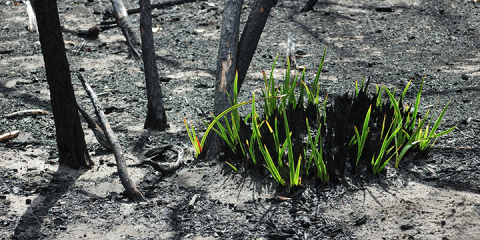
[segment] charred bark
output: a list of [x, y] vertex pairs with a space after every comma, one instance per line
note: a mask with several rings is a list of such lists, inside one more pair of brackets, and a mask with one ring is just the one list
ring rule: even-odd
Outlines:
[[151, 5], [150, 0], [140, 0], [140, 6], [141, 10], [140, 19], [140, 25], [142, 44], [142, 50], [146, 81], [147, 95], [148, 103], [147, 110], [147, 114], [144, 126], [145, 130], [148, 128], [154, 130], [164, 131], [167, 126], [167, 119], [163, 103], [163, 98], [156, 61], [151, 19]]
[[248, 69], [258, 44], [260, 38], [267, 20], [272, 7], [275, 1], [271, 0], [257, 0], [254, 5], [250, 14], [248, 18], [240, 39], [238, 47], [237, 61], [238, 79], [238, 89], [240, 89], [243, 83]]
[[129, 47], [130, 54], [132, 54], [136, 59], [140, 59], [140, 55], [135, 48], [141, 46], [141, 43], [137, 35], [133, 29], [132, 24], [129, 17], [126, 9], [122, 1], [123, 0], [111, 0], [113, 8], [114, 15], [117, 21], [118, 26], [122, 29], [122, 33], [123, 33], [126, 39], [127, 44]]
[[[240, 17], [243, 0], [226, 0], [223, 12], [219, 49], [217, 57], [217, 62], [215, 86], [214, 115], [218, 115], [231, 106], [228, 96], [233, 96], [233, 90], [234, 80], [236, 73], [237, 55], [239, 32]], [[207, 157], [209, 158], [216, 157], [221, 150], [222, 146], [224, 143], [218, 134], [212, 134], [209, 138], [209, 142], [207, 142]]]
[[71, 77], [61, 30], [57, 5], [55, 0], [40, 1], [36, 0], [34, 5], [37, 19], [39, 35], [45, 66], [47, 79], [50, 91], [52, 111], [53, 112], [56, 131], [56, 138], [59, 155], [59, 163], [64, 164], [72, 168], [77, 169], [81, 166], [90, 167], [94, 165], [89, 156], [84, 137], [84, 133], [81, 124], [76, 105], [76, 101], [73, 88], [71, 84]]
[[[132, 201], [145, 201], [144, 197], [138, 190], [133, 182], [130, 178], [127, 170], [127, 166], [123, 157], [123, 152], [119, 144], [116, 136], [111, 128], [107, 119], [103, 111], [100, 103], [94, 91], [86, 81], [81, 73], [79, 73], [78, 77], [89, 96], [95, 109], [96, 114], [101, 124], [101, 128], [104, 129], [105, 135], [113, 153], [115, 157], [117, 165], [117, 170], [122, 184], [125, 189], [125, 195]], [[77, 109], [75, 106], [75, 110]]]

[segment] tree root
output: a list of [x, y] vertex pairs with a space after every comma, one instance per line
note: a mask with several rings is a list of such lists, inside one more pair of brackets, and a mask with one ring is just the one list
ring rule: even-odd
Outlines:
[[184, 164], [184, 160], [183, 158], [184, 152], [182, 148], [177, 146], [174, 146], [170, 149], [172, 150], [176, 152], [177, 152], [177, 161], [169, 166], [163, 166], [150, 160], [157, 156], [159, 155], [157, 155], [147, 158], [143, 161], [138, 164], [132, 165], [137, 167], [139, 166], [148, 165], [152, 167], [157, 171], [163, 174], [169, 174], [173, 173], [177, 170]]

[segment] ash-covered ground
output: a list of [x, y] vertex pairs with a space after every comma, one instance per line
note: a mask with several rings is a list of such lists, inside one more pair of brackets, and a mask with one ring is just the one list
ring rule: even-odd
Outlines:
[[[324, 68], [320, 78], [323, 95], [333, 96], [354, 90], [354, 81], [370, 77], [372, 83], [402, 90], [412, 80], [406, 103], [412, 104], [423, 76], [422, 113], [439, 104], [437, 111], [452, 100], [440, 128], [444, 130], [458, 124], [454, 132], [438, 140], [428, 156], [418, 159], [408, 156], [397, 170], [391, 166], [376, 177], [368, 173], [344, 177], [339, 184], [310, 185], [293, 190], [279, 188], [273, 180], [241, 167], [236, 174], [222, 162], [194, 159], [182, 118], [185, 118], [202, 132], [205, 128], [201, 119], [208, 119], [213, 105], [214, 79], [223, 1], [212, 0], [174, 5], [152, 11], [157, 60], [170, 128], [164, 132], [153, 132], [142, 129], [146, 111], [146, 91], [142, 64], [129, 58], [123, 35], [118, 28], [102, 31], [97, 39], [84, 38], [76, 33], [101, 22], [103, 10], [112, 6], [109, 0], [84, 1], [70, 0], [58, 2], [64, 40], [77, 99], [87, 111], [94, 114], [90, 102], [75, 74], [82, 71], [100, 97], [108, 118], [123, 147], [128, 165], [133, 165], [143, 160], [145, 152], [167, 142], [183, 147], [186, 152], [187, 164], [175, 174], [164, 176], [150, 168], [129, 167], [130, 175], [149, 201], [135, 204], [124, 199], [113, 156], [98, 144], [87, 124], [83, 123], [88, 148], [96, 165], [91, 169], [73, 170], [58, 166], [54, 123], [51, 115], [6, 118], [7, 114], [21, 110], [39, 108], [50, 112], [49, 93], [38, 34], [27, 30], [28, 20], [25, 3], [0, 0], [0, 134], [20, 129], [20, 137], [0, 145], [0, 238], [5, 239], [385, 239], [477, 239], [480, 233], [480, 180], [478, 138], [479, 132], [480, 29], [479, 4], [472, 0], [440, 1], [426, 0], [320, 1], [311, 12], [299, 13], [305, 1], [279, 1], [271, 13], [241, 92], [240, 101], [249, 100], [254, 90], [259, 95], [263, 79], [261, 71], [269, 71], [277, 54], [284, 55], [287, 47], [287, 37], [290, 32], [296, 43], [298, 65], [306, 67], [307, 83], [312, 83], [325, 46], [327, 50]], [[254, 1], [244, 2], [242, 24], [246, 19]], [[278, 67], [273, 73], [279, 80], [286, 69]], [[126, 0], [126, 8], [138, 8], [138, 2]], [[139, 27], [139, 14], [131, 14], [133, 24]]]

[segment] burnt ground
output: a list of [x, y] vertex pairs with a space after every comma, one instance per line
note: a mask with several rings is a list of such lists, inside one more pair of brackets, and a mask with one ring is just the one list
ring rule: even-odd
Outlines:
[[[312, 12], [300, 13], [303, 2], [279, 0], [268, 21], [241, 92], [240, 101], [248, 100], [254, 90], [259, 95], [263, 69], [268, 72], [277, 53], [285, 54], [288, 33], [292, 33], [299, 55], [298, 64], [307, 67], [307, 83], [311, 84], [325, 46], [327, 50], [326, 61], [321, 77], [322, 94], [332, 96], [353, 91], [354, 81], [370, 77], [373, 83], [403, 89], [412, 80], [411, 93], [406, 96], [411, 105], [422, 78], [426, 77], [422, 98], [422, 114], [439, 101], [441, 108], [451, 99], [451, 104], [440, 128], [445, 129], [459, 124], [454, 132], [438, 140], [431, 152], [420, 160], [409, 156], [402, 161], [398, 170], [389, 165], [384, 173], [377, 176], [365, 173], [344, 177], [341, 183], [313, 185], [293, 190], [279, 188], [272, 179], [242, 167], [235, 173], [222, 162], [194, 159], [182, 119], [192, 121], [201, 133], [205, 129], [200, 118], [208, 119], [213, 103], [213, 83], [223, 0], [213, 0], [174, 5], [152, 11], [157, 58], [170, 128], [165, 132], [153, 132], [142, 129], [146, 111], [146, 91], [141, 64], [129, 58], [123, 36], [119, 29], [104, 30], [96, 40], [76, 35], [78, 30], [84, 30], [102, 21], [101, 11], [110, 6], [110, 1], [61, 1], [59, 7], [64, 40], [72, 42], [66, 44], [77, 99], [86, 110], [93, 113], [89, 100], [74, 73], [83, 72], [101, 99], [107, 112], [107, 116], [123, 147], [128, 165], [133, 165], [145, 158], [142, 154], [166, 141], [184, 147], [188, 164], [175, 174], [164, 176], [150, 168], [129, 167], [130, 175], [149, 201], [144, 203], [132, 203], [123, 198], [121, 185], [116, 170], [114, 157], [97, 143], [87, 125], [83, 123], [88, 148], [96, 165], [92, 169], [74, 170], [59, 167], [52, 115], [6, 119], [6, 115], [15, 111], [38, 108], [50, 111], [49, 94], [38, 35], [27, 31], [28, 20], [24, 3], [0, 0], [0, 133], [20, 129], [20, 137], [5, 143], [0, 143], [0, 238], [5, 239], [295, 239], [477, 239], [480, 233], [480, 163], [478, 143], [479, 128], [480, 32], [479, 3], [469, 0], [448, 1], [444, 0], [320, 1]], [[243, 24], [253, 2], [249, 0], [244, 5]], [[137, 1], [124, 1], [128, 8], [136, 8]], [[274, 74], [280, 79], [284, 70], [278, 67]], [[132, 14], [133, 22], [138, 27], [139, 14]], [[380, 6], [390, 7], [392, 11], [377, 11]]]

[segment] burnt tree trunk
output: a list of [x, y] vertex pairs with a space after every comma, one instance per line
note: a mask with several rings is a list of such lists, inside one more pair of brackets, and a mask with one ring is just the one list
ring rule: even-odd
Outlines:
[[150, 129], [163, 131], [167, 126], [167, 119], [163, 103], [163, 99], [156, 62], [154, 43], [151, 22], [151, 5], [150, 0], [140, 0], [140, 6], [141, 10], [140, 19], [140, 25], [142, 44], [142, 52], [145, 72], [148, 104], [147, 114], [144, 126], [145, 129], [150, 128]]
[[237, 61], [238, 79], [238, 89], [240, 89], [243, 83], [248, 69], [258, 44], [260, 37], [265, 25], [272, 7], [275, 1], [273, 0], [256, 0], [254, 5], [245, 25], [244, 29], [242, 33], [238, 47]]
[[71, 84], [71, 77], [61, 30], [57, 5], [55, 0], [49, 0], [45, 1], [35, 0], [35, 10], [37, 19], [39, 35], [46, 70], [46, 74], [51, 96], [51, 104], [54, 117], [56, 132], [56, 138], [59, 155], [59, 163], [77, 169], [81, 166], [90, 167], [94, 165], [89, 156], [84, 137], [84, 133], [81, 124], [76, 105], [76, 101], [73, 88]]
[[308, 0], [306, 4], [300, 11], [301, 12], [305, 12], [312, 11], [313, 9], [313, 8], [318, 1], [319, 0]]
[[[234, 79], [236, 74], [237, 54], [238, 41], [239, 37], [239, 29], [241, 9], [243, 0], [226, 0], [223, 12], [222, 21], [220, 41], [217, 59], [217, 63], [215, 83], [214, 115], [218, 115], [231, 106], [230, 102], [227, 95], [233, 96]], [[218, 134], [212, 134], [209, 138], [207, 153], [207, 158], [216, 157], [220, 151], [224, 142]], [[230, 122], [230, 117], [227, 113], [229, 120]]]
[[117, 21], [118, 26], [121, 28], [124, 35], [125, 36], [130, 53], [136, 58], [140, 58], [139, 54], [138, 53], [135, 48], [141, 46], [141, 43], [137, 35], [133, 29], [132, 24], [129, 17], [126, 9], [124, 5], [122, 0], [111, 0], [111, 1], [113, 8], [114, 15]]

